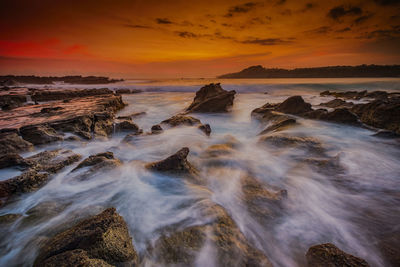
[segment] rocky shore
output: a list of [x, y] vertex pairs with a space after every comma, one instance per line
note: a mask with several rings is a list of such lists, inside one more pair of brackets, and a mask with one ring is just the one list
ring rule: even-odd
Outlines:
[[[210, 113], [229, 113], [234, 103], [236, 91], [226, 91], [219, 83], [206, 85], [197, 91], [192, 103], [178, 114], [165, 118], [145, 133], [133, 119], [146, 114], [140, 113], [117, 117], [117, 112], [126, 107], [121, 94], [138, 93], [122, 89], [116, 92], [106, 89], [43, 90], [22, 88], [1, 91], [0, 96], [0, 168], [16, 168], [22, 173], [18, 176], [0, 181], [0, 207], [7, 207], [24, 194], [38, 190], [48, 183], [57, 172], [66, 171], [67, 175], [79, 181], [89, 180], [93, 174], [117, 168], [130, 163], [116, 157], [111, 150], [84, 157], [67, 149], [47, 150], [24, 157], [20, 153], [34, 150], [45, 144], [109, 138], [115, 133], [124, 133], [125, 137], [121, 143], [134, 143], [137, 138], [148, 138], [163, 135], [166, 130], [179, 127], [193, 127], [204, 138], [210, 138], [213, 133], [209, 122], [195, 117]], [[104, 207], [104, 211], [73, 224], [41, 241], [33, 266], [150, 266], [169, 265], [180, 266], [193, 266], [197, 256], [206, 245], [213, 249], [217, 266], [274, 266], [263, 248], [247, 237], [227, 209], [215, 201], [208, 199], [199, 204], [201, 217], [208, 218], [206, 223], [181, 227], [167, 227], [158, 230], [158, 237], [139, 251], [134, 247], [135, 233], [130, 232], [128, 225], [115, 208]], [[306, 166], [320, 173], [331, 173], [340, 174], [345, 168], [339, 162], [340, 155], [332, 156], [323, 142], [311, 136], [295, 136], [288, 134], [284, 130], [298, 127], [303, 119], [319, 120], [327, 122], [366, 128], [378, 136], [397, 138], [400, 134], [400, 95], [381, 91], [366, 92], [335, 92], [325, 91], [320, 95], [336, 98], [313, 107], [300, 96], [292, 96], [280, 103], [267, 103], [248, 114], [265, 127], [255, 137], [259, 145], [273, 147], [277, 151], [294, 147], [306, 152], [298, 157], [298, 168]], [[225, 169], [234, 170], [240, 173], [237, 183], [241, 192], [238, 196], [246, 211], [265, 227], [271, 226], [287, 212], [287, 198], [291, 190], [270, 185], [261, 180], [257, 173], [242, 162], [229, 158], [244, 144], [228, 135], [223, 142], [216, 143], [205, 148], [195, 148], [199, 160], [190, 162], [191, 147], [183, 146], [168, 157], [149, 162], [140, 162], [144, 171], [173, 177], [198, 190], [209, 191], [207, 177]], [[366, 261], [341, 250], [332, 243], [314, 245], [304, 252], [301, 261], [310, 266], [370, 266]], [[395, 264], [400, 252], [395, 242], [389, 242], [387, 236], [377, 241], [387, 263]], [[18, 219], [20, 215], [0, 215], [0, 228]], [[358, 104], [348, 101], [361, 99], [366, 101]], [[208, 166], [207, 173], [202, 172], [204, 166]], [[332, 183], [338, 182], [332, 176]]]

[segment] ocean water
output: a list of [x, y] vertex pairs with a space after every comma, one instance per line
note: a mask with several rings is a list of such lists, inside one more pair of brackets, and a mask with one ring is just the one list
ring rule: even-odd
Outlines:
[[[260, 144], [258, 133], [267, 126], [250, 118], [252, 110], [266, 103], [277, 103], [293, 95], [302, 95], [305, 100], [315, 106], [334, 98], [318, 96], [320, 92], [326, 90], [377, 90], [400, 91], [400, 79], [309, 79], [223, 80], [198, 79], [194, 80], [158, 80], [148, 81], [130, 80], [117, 84], [98, 87], [143, 89], [143, 93], [123, 96], [123, 100], [129, 105], [117, 115], [128, 115], [137, 112], [147, 112], [142, 116], [133, 119], [146, 133], [154, 125], [180, 112], [191, 103], [195, 91], [207, 83], [220, 81], [224, 89], [238, 91], [231, 112], [224, 114], [190, 114], [211, 126], [212, 132], [209, 138], [195, 127], [178, 127], [165, 130], [162, 134], [139, 136], [128, 144], [121, 142], [127, 133], [117, 133], [107, 140], [95, 140], [87, 142], [64, 142], [38, 147], [36, 151], [22, 155], [26, 156], [45, 150], [60, 148], [70, 149], [84, 157], [100, 152], [111, 151], [123, 162], [122, 166], [108, 171], [95, 173], [83, 181], [79, 179], [80, 173], [69, 173], [77, 164], [67, 167], [51, 178], [50, 182], [37, 191], [25, 195], [0, 209], [0, 215], [11, 214], [22, 214], [17, 220], [8, 225], [0, 225], [0, 266], [31, 266], [40, 245], [45, 238], [85, 217], [98, 213], [106, 207], [114, 206], [127, 222], [134, 245], [141, 256], [144, 266], [151, 266], [154, 259], [144, 255], [147, 247], [155, 242], [164, 229], [173, 226], [202, 225], [207, 218], [199, 215], [199, 203], [205, 200], [214, 202], [224, 207], [252, 245], [264, 252], [275, 266], [305, 266], [305, 254], [311, 245], [330, 242], [347, 252], [367, 260], [371, 266], [385, 266], [384, 258], [377, 247], [381, 236], [399, 232], [400, 214], [398, 208], [400, 204], [400, 147], [398, 141], [373, 137], [370, 130], [337, 124], [298, 118], [299, 125], [279, 133], [287, 135], [312, 138], [321, 143], [328, 157], [337, 157], [343, 171], [330, 170], [320, 171], [303, 164], [303, 160], [314, 157], [307, 151], [301, 148], [281, 148]], [[284, 212], [278, 217], [270, 221], [261, 221], [251, 215], [243, 202], [239, 180], [244, 171], [236, 166], [243, 166], [267, 187], [287, 190], [288, 194], [284, 204]], [[181, 178], [153, 173], [143, 167], [144, 163], [163, 159], [185, 146], [190, 149], [188, 160], [197, 168], [205, 182], [204, 187], [193, 187]], [[226, 159], [228, 163], [224, 166], [216, 167], [205, 164], [204, 152], [210, 145], [225, 143], [233, 138], [240, 144]], [[215, 254], [212, 248], [206, 244], [197, 256], [197, 266], [213, 266]], [[8, 169], [0, 171], [1, 180], [7, 179], [18, 172]], [[56, 85], [63, 88], [94, 87], [86, 85]]]

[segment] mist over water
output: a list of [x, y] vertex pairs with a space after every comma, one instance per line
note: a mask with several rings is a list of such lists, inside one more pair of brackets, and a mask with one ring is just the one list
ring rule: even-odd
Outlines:
[[[145, 252], [149, 245], [154, 243], [166, 227], [181, 229], [188, 226], [205, 224], [209, 218], [201, 215], [201, 203], [211, 201], [221, 205], [227, 210], [251, 244], [264, 252], [275, 266], [304, 266], [307, 249], [312, 245], [330, 242], [347, 252], [365, 259], [372, 266], [385, 266], [376, 243], [379, 236], [392, 231], [398, 231], [400, 198], [400, 147], [397, 141], [372, 137], [373, 132], [366, 129], [298, 118], [299, 125], [279, 133], [293, 136], [310, 137], [322, 144], [328, 157], [336, 157], [343, 168], [339, 171], [326, 169], [318, 170], [304, 164], [304, 160], [315, 157], [308, 151], [300, 147], [281, 148], [259, 143], [258, 133], [267, 126], [251, 119], [250, 114], [252, 110], [268, 102], [275, 103], [280, 102], [293, 95], [302, 95], [306, 102], [316, 105], [334, 98], [318, 96], [322, 90], [375, 90], [400, 91], [399, 79], [329, 79], [329, 83], [321, 79], [292, 79], [290, 83], [280, 83], [277, 78], [274, 82], [234, 80], [222, 84], [223, 88], [238, 90], [232, 112], [225, 114], [190, 114], [211, 126], [212, 132], [209, 138], [195, 127], [180, 127], [168, 129], [158, 135], [139, 136], [128, 144], [121, 142], [127, 133], [118, 133], [108, 140], [96, 140], [88, 142], [64, 142], [41, 147], [34, 152], [59, 148], [70, 149], [84, 157], [111, 150], [124, 164], [113, 170], [96, 172], [83, 180], [79, 178], [85, 170], [70, 173], [76, 164], [65, 168], [39, 190], [22, 196], [14, 202], [0, 209], [0, 214], [23, 214], [14, 223], [1, 227], [0, 240], [0, 266], [30, 266], [34, 260], [41, 241], [46, 237], [69, 227], [81, 219], [98, 213], [106, 207], [114, 206], [127, 223], [135, 246], [142, 258], [144, 266], [152, 266], [153, 260]], [[144, 93], [123, 96], [123, 101], [129, 105], [117, 115], [125, 115], [145, 111], [145, 115], [133, 119], [146, 132], [154, 125], [178, 113], [191, 103], [195, 91], [210, 80], [177, 81], [127, 82], [107, 87], [145, 89]], [[241, 197], [240, 177], [249, 171], [266, 186], [275, 190], [286, 189], [288, 193], [282, 214], [266, 223], [251, 214]], [[188, 160], [200, 170], [200, 175], [206, 182], [204, 186], [195, 186], [180, 178], [150, 172], [143, 167], [143, 163], [160, 160], [174, 153], [185, 146], [190, 148]], [[210, 164], [203, 153], [210, 145], [226, 143], [234, 137], [239, 145], [229, 154], [224, 156], [226, 164], [222, 166]], [[196, 257], [197, 266], [214, 266], [216, 256], [211, 243], [207, 242]], [[18, 170], [7, 169], [0, 171], [1, 181], [18, 174]]]

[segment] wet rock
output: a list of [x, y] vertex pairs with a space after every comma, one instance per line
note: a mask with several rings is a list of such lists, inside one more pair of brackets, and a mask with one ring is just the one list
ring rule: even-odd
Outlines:
[[155, 256], [157, 263], [163, 265], [171, 265], [175, 264], [180, 265], [191, 266], [195, 265], [196, 254], [208, 243], [216, 251], [215, 256], [216, 266], [272, 266], [267, 257], [260, 251], [250, 245], [235, 223], [223, 208], [218, 205], [214, 205], [205, 210], [204, 215], [212, 217], [210, 222], [206, 225], [194, 226], [166, 235], [161, 236], [156, 242], [153, 249], [150, 250]]
[[53, 256], [45, 260], [40, 266], [47, 267], [64, 267], [76, 266], [99, 267], [110, 267], [115, 266], [109, 264], [103, 260], [90, 258], [88, 254], [85, 250], [77, 249], [75, 250], [67, 251], [63, 253]]
[[328, 107], [331, 108], [346, 107], [350, 107], [354, 104], [351, 102], [347, 102], [343, 100], [339, 99], [335, 99], [324, 103], [321, 103], [320, 106]]
[[114, 92], [106, 88], [101, 88], [99, 89], [69, 89], [65, 90], [55, 89], [38, 89], [32, 90], [32, 95], [31, 97], [33, 101], [47, 101], [62, 100], [75, 98], [82, 97], [102, 95], [110, 95]]
[[118, 132], [121, 131], [131, 131], [135, 132], [139, 131], [139, 126], [132, 122], [132, 119], [125, 119], [123, 120], [118, 120], [116, 121], [114, 126], [116, 131]]
[[354, 125], [361, 125], [357, 116], [346, 108], [338, 108], [331, 112], [328, 112], [321, 115], [319, 119], [332, 122], [347, 124]]
[[135, 89], [117, 89], [116, 88], [115, 93], [119, 95], [122, 94], [132, 94], [141, 93], [142, 91], [143, 90]]
[[92, 138], [92, 127], [94, 119], [94, 116], [90, 115], [82, 115], [84, 116], [80, 116], [74, 117], [70, 119], [63, 120], [52, 123], [50, 123], [50, 126], [54, 128], [55, 130], [65, 132], [69, 132], [77, 135], [83, 138], [88, 140]]
[[251, 113], [251, 116], [256, 118], [261, 119], [265, 118], [267, 120], [271, 119], [270, 116], [279, 114], [277, 113], [273, 113], [273, 110], [280, 104], [275, 104], [267, 103], [262, 106], [262, 107], [254, 109]]
[[76, 162], [81, 159], [81, 155], [73, 153], [71, 150], [65, 150], [57, 149], [57, 150], [41, 152], [37, 154], [27, 158], [28, 161], [36, 165], [34, 168], [39, 171], [44, 171], [52, 173], [56, 173], [63, 168]]
[[32, 165], [32, 163], [27, 160], [26, 160], [19, 155], [15, 153], [10, 153], [6, 154], [0, 155], [0, 168], [15, 167], [22, 170]]
[[110, 136], [113, 132], [113, 119], [112, 114], [108, 113], [97, 113], [99, 114], [95, 114], [94, 127], [93, 129], [95, 136], [99, 136], [106, 137]]
[[159, 134], [163, 132], [163, 131], [162, 127], [158, 124], [157, 125], [153, 125], [151, 128], [151, 134]]
[[37, 190], [45, 184], [48, 180], [50, 174], [43, 172], [38, 172], [35, 170], [29, 170], [21, 175], [4, 181], [0, 181], [0, 198], [5, 198], [7, 199], [12, 196], [21, 193], [31, 192]]
[[304, 117], [310, 119], [319, 119], [327, 113], [328, 113], [328, 110], [324, 109], [318, 109], [314, 110], [307, 112], [301, 115]]
[[222, 156], [227, 155], [231, 155], [235, 152], [229, 144], [215, 144], [210, 146], [200, 155], [205, 158], [210, 158]]
[[20, 131], [22, 138], [35, 145], [45, 144], [50, 142], [59, 141], [63, 140], [63, 137], [57, 133], [54, 129], [48, 126], [44, 125], [38, 125], [34, 126], [27, 126], [20, 128]]
[[400, 135], [400, 97], [398, 98], [391, 98], [385, 101], [379, 100], [375, 100], [369, 103], [365, 104], [358, 104], [356, 105], [350, 110], [359, 116], [361, 121], [366, 124], [374, 127], [389, 130], [394, 132]]
[[370, 98], [378, 99], [382, 100], [386, 100], [390, 95], [388, 92], [384, 91], [371, 91], [373, 92], [369, 92], [365, 94], [365, 97]]
[[276, 107], [275, 110], [280, 112], [285, 113], [296, 115], [311, 111], [311, 109], [312, 111], [311, 104], [305, 102], [301, 96], [292, 96], [287, 99]]
[[105, 153], [100, 153], [93, 155], [90, 156], [84, 160], [75, 168], [71, 171], [73, 172], [79, 169], [86, 167], [91, 167], [88, 172], [93, 172], [100, 169], [107, 169], [114, 168], [122, 164], [120, 160], [115, 158], [113, 153], [111, 152], [103, 152]]
[[22, 217], [22, 215], [20, 214], [4, 214], [6, 215], [1, 215], [0, 218], [0, 226], [3, 225], [11, 224], [12, 223], [18, 219]]
[[110, 208], [97, 215], [87, 219], [49, 239], [41, 248], [33, 266], [43, 266], [46, 262], [51, 266], [58, 260], [63, 259], [68, 262], [87, 261], [105, 266], [103, 262], [112, 265], [136, 265], [138, 262], [138, 256], [133, 246], [131, 238], [126, 224], [122, 217], [116, 212], [115, 208]]
[[298, 148], [307, 151], [308, 153], [319, 154], [324, 154], [325, 150], [320, 142], [316, 139], [309, 137], [303, 137], [293, 136], [281, 134], [271, 134], [273, 135], [268, 135], [260, 137], [259, 142], [266, 144], [271, 145], [277, 148]]
[[160, 172], [168, 173], [176, 175], [197, 175], [198, 172], [192, 164], [187, 161], [187, 157], [189, 153], [189, 148], [185, 147], [174, 154], [163, 160], [146, 164], [146, 168], [153, 171]]
[[0, 94], [0, 108], [3, 110], [8, 110], [16, 108], [22, 106], [26, 103], [27, 100], [25, 95], [15, 94], [11, 94]]
[[317, 245], [310, 247], [306, 255], [308, 266], [313, 267], [337, 267], [346, 266], [351, 267], [370, 266], [366, 261], [362, 259], [346, 253], [335, 246], [335, 245], [328, 243], [325, 244]]
[[400, 235], [398, 231], [396, 231], [385, 235], [381, 238], [380, 239], [377, 245], [383, 257], [388, 264], [388, 266], [397, 266], [400, 261]]
[[3, 132], [5, 133], [0, 133], [0, 154], [14, 153], [32, 150], [33, 148], [33, 144], [21, 138], [17, 133], [13, 132]]
[[123, 116], [118, 116], [117, 119], [130, 119], [141, 116], [148, 114], [145, 112], [136, 112], [129, 115]]
[[365, 90], [363, 91], [351, 91], [339, 92], [335, 92], [325, 91], [320, 93], [321, 96], [333, 96], [337, 98], [352, 99], [358, 100], [359, 99], [364, 98], [367, 93], [367, 91]]
[[273, 124], [269, 126], [259, 133], [259, 135], [268, 134], [266, 133], [281, 131], [296, 125], [296, 119], [292, 118], [283, 118], [281, 119], [280, 119], [276, 122]]
[[227, 112], [229, 108], [233, 105], [234, 95], [237, 93], [233, 90], [231, 91], [227, 91], [222, 88], [219, 83], [212, 83], [205, 86], [200, 89], [200, 90], [196, 92], [196, 95], [192, 103], [186, 110], [188, 112]]
[[381, 138], [400, 138], [400, 134], [396, 134], [395, 132], [385, 130], [381, 130], [377, 132], [378, 133], [373, 134], [373, 136]]
[[143, 130], [141, 129], [137, 130], [139, 131], [133, 133], [127, 134], [121, 142], [126, 143], [131, 143], [135, 141], [136, 139], [137, 141], [137, 137], [143, 134]]
[[210, 125], [208, 124], [202, 124], [198, 126], [198, 129], [205, 133], [208, 136], [210, 136], [212, 130], [211, 129]]

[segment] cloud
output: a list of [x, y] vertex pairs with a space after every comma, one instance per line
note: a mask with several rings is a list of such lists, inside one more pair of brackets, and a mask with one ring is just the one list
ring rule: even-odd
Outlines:
[[200, 36], [192, 32], [184, 31], [175, 31], [174, 33], [180, 37], [185, 38], [196, 38]]
[[227, 14], [226, 13], [225, 17], [231, 17], [235, 14], [242, 13], [246, 13], [250, 11], [256, 7], [260, 5], [260, 3], [256, 2], [249, 2], [239, 5], [233, 6], [229, 8]]
[[311, 34], [325, 34], [331, 31], [332, 29], [328, 26], [323, 26], [310, 30], [304, 32], [304, 33]]
[[156, 18], [156, 23], [159, 24], [172, 24], [174, 23], [167, 18]]
[[265, 46], [270, 46], [279, 45], [290, 44], [294, 42], [290, 40], [286, 40], [279, 38], [267, 38], [263, 39], [255, 38], [254, 39], [250, 39], [242, 41], [240, 41], [240, 43], [247, 44], [255, 44]]
[[363, 12], [361, 8], [356, 6], [348, 6], [346, 7], [342, 5], [343, 6], [338, 6], [333, 8], [328, 12], [327, 16], [330, 17], [330, 18], [338, 21], [339, 20], [343, 17], [346, 16], [352, 16], [361, 15]]
[[299, 11], [304, 12], [305, 12], [312, 9], [316, 7], [316, 4], [314, 3], [308, 2], [310, 3], [306, 3], [304, 7]]
[[136, 29], [151, 29], [152, 27], [144, 25], [134, 24], [123, 24], [124, 27]]
[[400, 3], [400, 1], [398, 0], [375, 0], [373, 1], [379, 5], [385, 6], [394, 5], [399, 5]]
[[279, 0], [274, 4], [277, 5], [282, 5], [286, 3], [286, 0]]
[[292, 11], [290, 9], [286, 9], [280, 12], [280, 14], [284, 16], [288, 16], [292, 15]]
[[345, 28], [337, 30], [335, 31], [340, 33], [344, 32], [351, 31], [351, 28], [349, 27], [345, 27]]
[[363, 23], [373, 16], [373, 14], [371, 14], [367, 15], [361, 16], [357, 18], [354, 20], [354, 24], [359, 24]]

